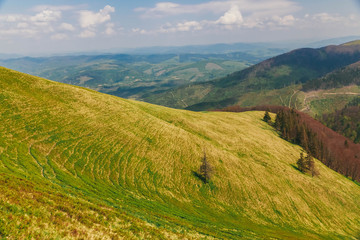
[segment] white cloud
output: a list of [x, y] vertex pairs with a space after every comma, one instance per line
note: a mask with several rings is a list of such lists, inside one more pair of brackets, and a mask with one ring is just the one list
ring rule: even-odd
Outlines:
[[191, 14], [197, 14], [202, 12], [206, 12], [216, 14], [224, 13], [230, 9], [235, 6], [242, 10], [243, 13], [250, 14], [255, 13], [259, 15], [282, 15], [288, 13], [294, 12], [301, 9], [299, 5], [295, 2], [290, 0], [256, 0], [258, 1], [250, 0], [226, 0], [224, 1], [211, 1], [206, 3], [196, 4], [182, 5], [170, 2], [162, 2], [158, 3], [152, 8], [139, 8], [135, 9], [135, 11], [144, 13], [141, 16], [150, 18], [155, 17], [163, 17], [172, 15]]
[[116, 33], [114, 29], [115, 24], [111, 23], [107, 23], [109, 24], [106, 24], [105, 34], [111, 36], [109, 35], [114, 35]]
[[96, 33], [93, 31], [89, 30], [85, 30], [83, 31], [79, 34], [80, 39], [81, 38], [92, 38], [96, 36]]
[[294, 24], [296, 20], [294, 16], [290, 15], [287, 15], [283, 17], [275, 16], [271, 19], [278, 25], [281, 26], [290, 26], [294, 25]]
[[75, 31], [75, 27], [71, 24], [67, 23], [62, 23], [59, 27], [60, 30], [71, 31]]
[[161, 2], [156, 4], [154, 8], [138, 8], [134, 10], [137, 12], [144, 12], [144, 17], [160, 17], [168, 15], [174, 15], [193, 12], [194, 11], [190, 9], [189, 10], [187, 6], [182, 6], [182, 5], [170, 2]]
[[31, 10], [35, 12], [41, 12], [45, 10], [62, 11], [68, 11], [77, 9], [81, 7], [84, 7], [84, 5], [75, 6], [75, 5], [43, 5], [40, 5], [33, 7]]
[[59, 34], [55, 34], [51, 36], [51, 39], [56, 40], [63, 40], [68, 39], [68, 35], [61, 33], [57, 33]]
[[313, 15], [312, 19], [316, 21], [320, 21], [324, 23], [326, 23], [339, 22], [344, 20], [344, 18], [339, 16], [340, 15], [332, 15], [328, 13], [321, 13]]
[[27, 21], [27, 17], [23, 15], [12, 14], [10, 15], [4, 15], [0, 16], [0, 21], [3, 21], [8, 23], [12, 23], [22, 21]]
[[131, 30], [133, 33], [136, 33], [144, 34], [151, 33], [143, 29], [138, 28], [134, 28]]
[[115, 12], [115, 8], [111, 6], [107, 5], [105, 7], [98, 12], [86, 11], [81, 11], [80, 14], [79, 22], [81, 27], [84, 28], [89, 28], [94, 27], [100, 24], [107, 22], [111, 20], [111, 13]]
[[198, 31], [203, 29], [203, 27], [204, 23], [199, 22], [195, 21], [188, 21], [180, 23], [179, 23], [174, 26], [170, 24], [167, 24], [161, 27], [158, 31], [158, 32], [169, 33], [179, 32]]
[[196, 21], [190, 21], [186, 22], [177, 24], [177, 30], [180, 31], [190, 31], [192, 30], [197, 31], [202, 29], [202, 24]]
[[21, 22], [17, 23], [17, 26], [16, 27], [21, 29], [24, 28], [28, 28], [29, 26], [29, 24], [25, 22]]
[[[163, 25], [157, 32], [161, 32], [167, 33], [183, 31], [197, 31], [205, 29], [211, 29], [218, 28], [232, 30], [236, 27], [241, 28], [264, 28], [268, 26], [281, 26], [282, 28], [292, 26], [296, 20], [292, 13], [300, 10], [301, 8], [297, 3], [291, 0], [256, 0], [227, 0], [223, 1], [210, 1], [205, 3], [184, 5], [170, 2], [162, 2], [158, 3], [152, 8], [139, 8], [134, 10], [143, 13], [142, 16], [147, 18], [158, 17], [166, 17], [185, 14], [194, 16], [194, 20], [190, 20], [185, 22], [173, 23], [167, 25]], [[202, 17], [208, 15], [207, 19], [197, 20], [200, 13]], [[156, 32], [156, 31], [146, 31], [148, 32]]]
[[61, 11], [45, 10], [43, 10], [43, 11], [39, 13], [34, 16], [30, 17], [30, 21], [35, 22], [49, 22], [56, 21], [60, 19], [62, 14]]
[[62, 18], [62, 14], [61, 11], [45, 10], [39, 12], [34, 15], [10, 14], [6, 15], [0, 15], [1, 29], [1, 33], [3, 38], [7, 36], [13, 36], [17, 35], [26, 38], [39, 38], [43, 34], [51, 33], [55, 31], [54, 24]]
[[234, 6], [221, 17], [216, 21], [216, 23], [226, 25], [241, 25], [244, 21], [243, 17], [238, 7], [236, 6]]

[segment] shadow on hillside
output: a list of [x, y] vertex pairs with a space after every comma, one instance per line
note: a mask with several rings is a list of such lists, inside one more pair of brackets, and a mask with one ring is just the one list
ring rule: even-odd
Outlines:
[[293, 164], [290, 165], [296, 170], [302, 173], [298, 167]]
[[193, 176], [194, 176], [199, 179], [204, 183], [206, 183], [206, 181], [204, 177], [202, 175], [195, 171], [191, 171]]

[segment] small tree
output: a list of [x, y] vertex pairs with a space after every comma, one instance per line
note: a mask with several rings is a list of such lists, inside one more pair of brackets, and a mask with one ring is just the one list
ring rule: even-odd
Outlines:
[[264, 121], [268, 123], [271, 121], [271, 116], [270, 116], [268, 111], [266, 111], [264, 115], [263, 120]]
[[300, 154], [300, 158], [298, 159], [297, 164], [298, 169], [302, 172], [305, 172], [306, 170], [306, 165], [304, 155], [302, 151]]
[[312, 156], [309, 154], [304, 158], [303, 152], [302, 154], [301, 152], [300, 157], [297, 162], [298, 169], [302, 172], [304, 173], [308, 172], [311, 173], [312, 177], [320, 175], [319, 174], [319, 173], [315, 166], [315, 163]]
[[204, 183], [208, 183], [210, 181], [212, 170], [212, 168], [207, 159], [205, 151], [204, 150], [204, 155], [202, 159], [202, 162], [199, 170], [200, 174], [201, 177]]

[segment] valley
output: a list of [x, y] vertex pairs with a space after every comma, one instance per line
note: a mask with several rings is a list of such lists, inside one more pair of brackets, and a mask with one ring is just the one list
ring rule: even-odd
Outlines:
[[152, 51], [144, 50], [127, 54], [89, 54], [69, 56], [39, 57], [27, 57], [7, 59], [0, 59], [0, 65], [8, 68], [60, 82], [86, 87], [94, 90], [121, 97], [135, 99], [141, 99], [154, 93], [162, 92], [177, 87], [188, 84], [202, 82], [221, 77], [239, 70], [244, 69], [269, 57], [285, 52], [285, 48], [268, 47], [254, 44], [225, 44], [217, 45], [186, 47], [182, 50], [176, 48], [172, 49], [160, 48]]

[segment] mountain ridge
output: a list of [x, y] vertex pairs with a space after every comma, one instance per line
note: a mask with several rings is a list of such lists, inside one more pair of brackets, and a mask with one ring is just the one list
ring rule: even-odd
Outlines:
[[[354, 63], [360, 60], [360, 45], [333, 45], [316, 49], [307, 48], [299, 49], [271, 58], [241, 71], [230, 74], [226, 77], [198, 84], [193, 84], [157, 94], [145, 96], [143, 100], [153, 103], [178, 108], [185, 108], [191, 110], [204, 110], [224, 107], [237, 104], [243, 95], [251, 92], [256, 93], [278, 89], [282, 89], [294, 85], [299, 85], [320, 77], [335, 70]], [[200, 93], [202, 90], [205, 94]]]

